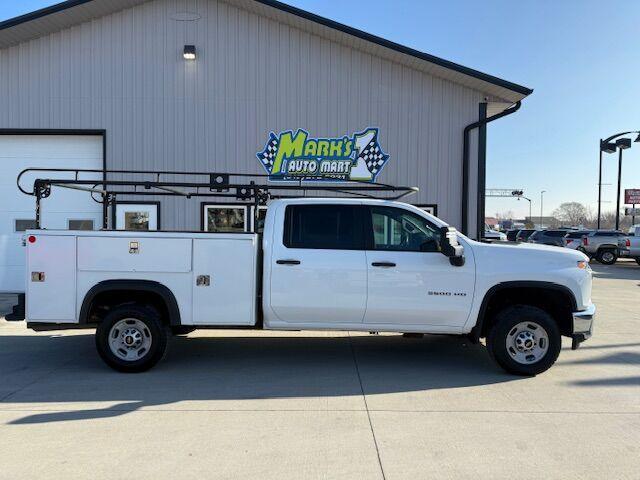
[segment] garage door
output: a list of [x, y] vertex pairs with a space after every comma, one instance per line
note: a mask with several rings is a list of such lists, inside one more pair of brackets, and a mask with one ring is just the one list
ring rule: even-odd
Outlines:
[[[41, 135], [0, 135], [0, 292], [24, 292], [25, 249], [22, 244], [25, 229], [32, 228], [35, 220], [35, 197], [23, 195], [17, 188], [16, 179], [19, 172], [28, 167], [57, 168], [80, 168], [103, 169], [102, 136]], [[101, 205], [93, 201], [88, 193], [54, 187], [50, 197], [42, 201], [41, 217], [43, 229], [96, 229], [101, 227]], [[24, 178], [21, 184], [30, 188], [37, 175]], [[88, 179], [101, 179], [101, 173], [82, 177]], [[46, 173], [48, 178], [63, 178], [61, 174], [56, 176]]]

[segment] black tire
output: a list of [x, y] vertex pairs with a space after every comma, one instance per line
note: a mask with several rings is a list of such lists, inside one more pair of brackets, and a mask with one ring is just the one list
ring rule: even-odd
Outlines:
[[[99, 354], [106, 364], [119, 372], [134, 373], [146, 371], [163, 359], [167, 351], [169, 332], [168, 327], [162, 324], [162, 320], [159, 314], [153, 307], [137, 304], [129, 304], [116, 307], [108, 313], [102, 322], [98, 324], [95, 337], [96, 345]], [[113, 352], [110, 346], [110, 335], [116, 334], [116, 331], [112, 332], [113, 326], [126, 319], [131, 319], [131, 323], [140, 326], [140, 321], [144, 326], [139, 333], [142, 338], [150, 342], [149, 348], [141, 349], [142, 353], [137, 358], [130, 360], [121, 358]], [[125, 347], [117, 351], [127, 352]]]
[[[506, 308], [498, 313], [495, 318], [495, 322], [487, 338], [487, 348], [493, 359], [508, 373], [525, 376], [532, 376], [542, 373], [551, 367], [558, 358], [561, 347], [561, 335], [558, 327], [552, 316], [540, 308], [524, 305], [514, 305]], [[548, 340], [546, 353], [533, 363], [521, 363], [515, 360], [514, 356], [509, 351], [507, 345], [508, 338], [517, 325], [523, 322], [530, 322], [545, 330]]]
[[617, 253], [612, 249], [602, 249], [597, 252], [596, 259], [599, 263], [606, 265], [612, 265], [616, 263], [617, 259]]
[[186, 335], [196, 330], [196, 327], [184, 326], [172, 326], [171, 329], [171, 333], [175, 336], [179, 336]]

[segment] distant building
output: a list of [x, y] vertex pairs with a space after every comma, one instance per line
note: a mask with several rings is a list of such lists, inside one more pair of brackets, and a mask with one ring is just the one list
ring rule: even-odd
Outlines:
[[525, 223], [532, 223], [536, 229], [545, 228], [552, 228], [556, 227], [561, 223], [558, 219], [552, 216], [533, 216], [531, 217], [525, 217]]

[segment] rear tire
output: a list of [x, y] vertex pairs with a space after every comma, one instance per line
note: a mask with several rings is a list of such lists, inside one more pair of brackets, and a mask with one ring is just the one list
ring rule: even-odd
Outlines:
[[169, 330], [162, 322], [159, 313], [151, 307], [138, 304], [129, 304], [117, 307], [109, 312], [97, 328], [95, 338], [98, 353], [105, 363], [117, 371], [131, 373], [146, 371], [163, 359], [166, 354], [168, 344]]
[[597, 261], [602, 264], [607, 265], [612, 265], [616, 263], [617, 259], [617, 253], [612, 250], [605, 249], [603, 250], [599, 250], [596, 257]]
[[525, 376], [532, 376], [542, 373], [551, 367], [558, 358], [561, 347], [561, 335], [558, 327], [553, 317], [543, 310], [536, 307], [524, 305], [514, 305], [506, 308], [497, 314], [494, 324], [487, 338], [487, 347], [492, 358], [508, 373]]

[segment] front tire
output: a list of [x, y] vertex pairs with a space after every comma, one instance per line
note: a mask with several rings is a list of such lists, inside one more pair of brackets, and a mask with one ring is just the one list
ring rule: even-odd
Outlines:
[[95, 339], [98, 352], [105, 363], [117, 371], [131, 373], [146, 371], [160, 361], [166, 354], [169, 334], [169, 330], [162, 322], [159, 313], [151, 307], [137, 304], [117, 306], [108, 313], [102, 322], [97, 327]]
[[497, 314], [494, 324], [487, 338], [487, 347], [491, 356], [506, 371], [514, 375], [532, 376], [542, 373], [551, 367], [558, 358], [561, 347], [561, 334], [553, 317], [543, 310], [536, 307], [524, 305], [517, 305], [506, 308]]
[[617, 255], [615, 251], [611, 250], [600, 250], [597, 254], [596, 258], [599, 263], [606, 265], [612, 265], [616, 263], [617, 259]]

